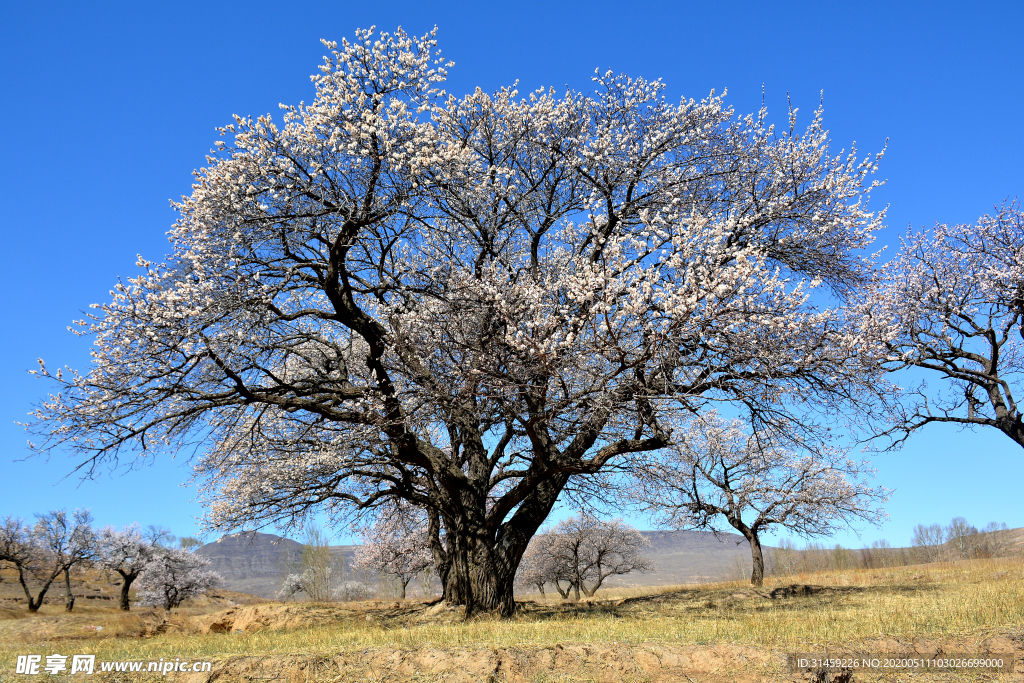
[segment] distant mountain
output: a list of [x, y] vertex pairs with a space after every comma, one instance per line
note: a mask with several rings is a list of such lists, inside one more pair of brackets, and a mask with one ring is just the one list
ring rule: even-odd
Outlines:
[[[729, 577], [737, 560], [743, 563], [749, 572], [750, 554], [745, 539], [735, 534], [714, 534], [707, 532], [679, 531], [641, 531], [651, 544], [648, 554], [655, 564], [656, 572], [644, 574], [631, 574], [609, 580], [608, 585], [655, 586], [697, 582]], [[202, 546], [194, 552], [210, 560], [212, 569], [223, 577], [226, 589], [269, 598], [275, 597], [285, 574], [297, 571], [302, 546], [299, 542], [272, 534], [253, 532], [225, 535], [216, 541]], [[332, 546], [332, 551], [343, 556], [349, 566], [357, 546]]]
[[270, 534], [255, 532], [245, 532], [223, 536], [216, 541], [202, 546], [193, 552], [211, 561], [211, 569], [222, 576], [226, 588], [271, 599], [280, 588], [282, 578], [292, 558], [301, 556], [301, 544], [293, 540]]
[[[615, 578], [611, 585], [656, 586], [663, 585], [675, 585], [731, 578], [738, 562], [744, 574], [749, 574], [751, 562], [750, 548], [745, 538], [738, 534], [691, 531], [641, 531], [640, 533], [652, 544], [647, 554], [655, 565], [655, 571], [647, 574], [630, 574]], [[766, 554], [770, 547], [764, 546]]]
[[[224, 578], [223, 586], [229, 590], [247, 593], [266, 598], [274, 598], [280, 589], [284, 575], [299, 572], [302, 545], [294, 540], [271, 534], [256, 532], [242, 532], [223, 536], [216, 541], [197, 548], [194, 552], [210, 560], [212, 569]], [[333, 552], [342, 556], [350, 563], [356, 546], [330, 546]]]

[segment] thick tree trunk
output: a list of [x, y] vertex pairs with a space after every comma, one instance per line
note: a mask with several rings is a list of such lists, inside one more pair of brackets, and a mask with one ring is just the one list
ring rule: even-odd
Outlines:
[[[481, 440], [463, 440], [463, 446], [467, 451], [468, 471], [452, 477], [435, 489], [438, 515], [429, 514], [431, 546], [442, 580], [444, 601], [451, 605], [465, 606], [467, 618], [477, 612], [496, 612], [503, 617], [511, 617], [515, 611], [513, 587], [516, 571], [531, 539], [547, 517], [569, 478], [569, 474], [547, 472], [516, 506], [498, 503], [488, 499], [491, 466]], [[442, 521], [445, 533], [444, 543], [434, 539]]]
[[38, 598], [33, 598], [24, 577], [24, 569], [22, 565], [18, 563], [17, 567], [19, 575], [18, 578], [27, 599], [29, 612], [37, 612], [40, 608], [50, 583], [50, 580], [45, 584], [39, 593]]
[[460, 511], [457, 517], [445, 513], [443, 518], [446, 535], [446, 547], [441, 558], [447, 565], [447, 574], [443, 580], [443, 598], [448, 604], [465, 606], [467, 618], [477, 612], [496, 612], [503, 617], [511, 617], [515, 611], [513, 587], [516, 571], [530, 540], [547, 517], [568, 479], [568, 474], [556, 473], [541, 481], [537, 486], [502, 523], [488, 517], [486, 487], [475, 491], [464, 482], [457, 500], [451, 500], [450, 509]]
[[66, 588], [66, 595], [65, 612], [72, 612], [75, 601], [75, 597], [72, 592], [70, 577], [70, 568], [65, 568], [64, 573]]
[[130, 611], [129, 595], [130, 587], [136, 577], [134, 574], [131, 574], [118, 570], [123, 579], [120, 594], [119, 608], [123, 611]]
[[468, 534], [450, 534], [448, 554], [450, 565], [444, 589], [445, 601], [451, 604], [465, 606], [467, 617], [477, 612], [497, 612], [504, 616], [511, 616], [514, 612], [513, 580], [514, 568], [510, 574], [507, 563], [499, 561], [494, 545], [485, 534], [468, 530]]
[[400, 597], [401, 601], [406, 599], [407, 590], [407, 586], [411, 579], [400, 578], [400, 582], [401, 588]]
[[764, 576], [764, 564], [762, 548], [757, 533], [753, 531], [749, 531], [747, 535], [747, 539], [750, 545], [752, 557], [752, 564], [751, 585], [758, 587], [763, 586]]
[[564, 590], [561, 587], [557, 580], [553, 582], [558, 592], [563, 599], [569, 599], [569, 592], [571, 589], [571, 585]]

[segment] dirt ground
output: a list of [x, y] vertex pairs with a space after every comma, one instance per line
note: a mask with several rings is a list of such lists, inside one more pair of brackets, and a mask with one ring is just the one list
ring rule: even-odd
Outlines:
[[640, 646], [567, 644], [533, 648], [463, 649], [416, 648], [412, 649], [369, 649], [338, 654], [333, 657], [237, 657], [218, 663], [211, 674], [193, 674], [181, 680], [192, 682], [276, 680], [300, 683], [327, 681], [334, 683], [401, 683], [414, 682], [459, 683], [583, 683], [682, 683], [852, 683], [859, 681], [1022, 681], [1020, 675], [966, 676], [959, 674], [889, 674], [859, 673], [847, 668], [811, 668], [794, 672], [787, 668], [784, 654], [739, 645], [677, 646], [654, 644]]

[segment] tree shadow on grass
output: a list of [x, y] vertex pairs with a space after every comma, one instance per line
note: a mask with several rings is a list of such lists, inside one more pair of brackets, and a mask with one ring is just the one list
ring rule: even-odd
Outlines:
[[810, 584], [789, 584], [768, 590], [754, 587], [711, 589], [689, 588], [623, 599], [593, 600], [584, 602], [540, 603], [532, 601], [517, 602], [517, 618], [533, 621], [556, 620], [570, 618], [603, 617], [624, 617], [632, 614], [655, 612], [667, 616], [696, 612], [725, 611], [736, 613], [759, 611], [770, 605], [774, 611], [798, 611], [825, 604], [846, 604], [850, 598], [861, 596], [905, 594], [919, 594], [923, 591], [938, 590], [936, 585], [825, 586]]

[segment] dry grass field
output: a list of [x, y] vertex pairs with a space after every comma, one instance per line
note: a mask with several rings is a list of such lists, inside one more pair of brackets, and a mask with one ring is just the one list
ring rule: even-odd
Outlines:
[[[786, 652], [918, 655], [1015, 652], [1017, 672], [1024, 672], [1024, 561], [1017, 558], [922, 565], [887, 569], [828, 572], [772, 579], [760, 590], [741, 583], [621, 590], [576, 605], [537, 596], [525, 596], [519, 615], [505, 622], [484, 615], [465, 621], [457, 611], [417, 601], [318, 604], [248, 601], [241, 594], [219, 594], [166, 615], [161, 610], [139, 609], [127, 614], [94, 600], [67, 616], [56, 601], [34, 616], [7, 601], [0, 611], [0, 681], [34, 679], [13, 673], [17, 654], [95, 654], [97, 661], [211, 660], [211, 673], [168, 674], [168, 679], [185, 681], [392, 682], [493, 681], [526, 682], [627, 681], [715, 683], [726, 681], [1024, 681], [1022, 673], [874, 673], [821, 670], [788, 671]], [[144, 681], [162, 678], [153, 673], [100, 673], [66, 680]]]

